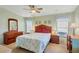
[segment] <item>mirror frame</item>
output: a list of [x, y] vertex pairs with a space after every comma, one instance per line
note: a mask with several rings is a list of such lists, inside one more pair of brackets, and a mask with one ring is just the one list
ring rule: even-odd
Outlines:
[[[8, 21], [8, 31], [18, 31], [18, 20], [17, 19], [9, 18]], [[10, 21], [15, 21], [16, 22], [16, 26], [17, 26], [16, 30], [10, 30]]]

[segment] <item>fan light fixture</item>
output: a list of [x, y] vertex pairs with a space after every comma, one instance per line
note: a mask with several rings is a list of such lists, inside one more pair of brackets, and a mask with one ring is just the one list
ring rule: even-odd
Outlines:
[[30, 10], [31, 13], [40, 13], [42, 9], [43, 11], [43, 8], [38, 8], [37, 6], [33, 5], [28, 5], [29, 9], [25, 8], [23, 9], [28, 10]]
[[36, 11], [34, 10], [32, 10], [32, 13], [36, 13]]

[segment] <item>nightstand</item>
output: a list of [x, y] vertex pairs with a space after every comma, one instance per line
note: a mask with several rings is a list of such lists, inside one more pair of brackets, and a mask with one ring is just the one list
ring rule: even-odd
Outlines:
[[57, 35], [51, 35], [51, 37], [50, 42], [53, 43], [59, 44], [59, 36]]

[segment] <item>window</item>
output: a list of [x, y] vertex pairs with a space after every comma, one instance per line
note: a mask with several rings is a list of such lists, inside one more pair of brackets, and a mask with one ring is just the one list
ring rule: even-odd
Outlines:
[[32, 20], [26, 20], [25, 23], [26, 21], [25, 26], [26, 24], [26, 29], [25, 27], [26, 31], [24, 32], [28, 33], [32, 31]]
[[68, 19], [69, 21], [68, 17], [66, 17], [62, 16], [62, 17], [57, 18], [57, 32], [60, 34], [68, 34]]

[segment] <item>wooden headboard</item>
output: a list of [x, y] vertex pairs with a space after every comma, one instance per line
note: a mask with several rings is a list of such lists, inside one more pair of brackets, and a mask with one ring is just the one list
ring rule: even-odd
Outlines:
[[39, 26], [35, 26], [35, 32], [44, 33], [51, 33], [52, 31], [52, 27], [51, 26], [43, 25], [37, 25]]

